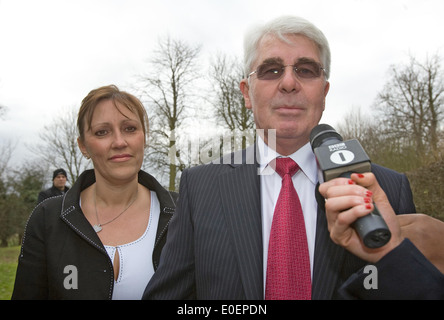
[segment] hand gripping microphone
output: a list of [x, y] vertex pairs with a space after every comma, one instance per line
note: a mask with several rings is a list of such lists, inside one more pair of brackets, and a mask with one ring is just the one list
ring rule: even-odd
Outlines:
[[[326, 124], [321, 124], [312, 129], [310, 136], [310, 143], [322, 173], [323, 182], [339, 177], [343, 177], [350, 178], [352, 173], [362, 173], [371, 171], [371, 162], [358, 140], [354, 139], [345, 141], [332, 127]], [[370, 248], [379, 248], [386, 244], [391, 238], [391, 233], [384, 220], [374, 205], [374, 211], [367, 215], [358, 219], [354, 222], [353, 226], [366, 246]]]

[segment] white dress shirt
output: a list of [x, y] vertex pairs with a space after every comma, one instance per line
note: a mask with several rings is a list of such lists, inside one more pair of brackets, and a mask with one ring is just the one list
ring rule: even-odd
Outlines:
[[[317, 203], [315, 197], [315, 188], [318, 181], [318, 171], [315, 157], [309, 143], [307, 144], [294, 153], [289, 156], [299, 165], [300, 169], [297, 173], [293, 175], [292, 180], [300, 200], [303, 212], [306, 230], [310, 260], [311, 275], [313, 272], [314, 251], [316, 230], [317, 210]], [[261, 189], [261, 203], [263, 246], [264, 291], [265, 290], [268, 250], [269, 240], [274, 211], [282, 183], [282, 179], [269, 164], [274, 158], [281, 157], [277, 152], [266, 145], [259, 135], [257, 139], [257, 144]]]

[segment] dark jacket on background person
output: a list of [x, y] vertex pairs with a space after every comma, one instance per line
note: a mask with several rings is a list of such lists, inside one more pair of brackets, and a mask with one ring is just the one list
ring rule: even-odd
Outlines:
[[[86, 170], [78, 179], [65, 195], [45, 200], [34, 209], [27, 223], [23, 239], [12, 299], [111, 299], [114, 285], [113, 265], [104, 246], [79, 207], [81, 191], [92, 185], [95, 181], [95, 175], [93, 170]], [[158, 183], [156, 179], [144, 171], [139, 171], [138, 182], [156, 193], [160, 203], [160, 216], [157, 228], [156, 240], [152, 257], [155, 271], [159, 263], [160, 254], [166, 239], [167, 228], [175, 209], [175, 204], [178, 194], [167, 191]], [[65, 281], [69, 280], [74, 266], [77, 275], [77, 289], [66, 289]]]
[[38, 196], [38, 202], [36, 203], [39, 203], [46, 199], [53, 197], [59, 196], [65, 194], [69, 189], [70, 188], [65, 186], [64, 191], [62, 191], [53, 185], [51, 188], [41, 191]]

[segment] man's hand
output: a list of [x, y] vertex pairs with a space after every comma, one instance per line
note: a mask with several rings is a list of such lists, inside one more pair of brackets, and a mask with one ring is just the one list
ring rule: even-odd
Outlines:
[[397, 218], [400, 224], [402, 235], [410, 240], [443, 274], [444, 272], [444, 222], [424, 214], [409, 214], [405, 215], [398, 215]]

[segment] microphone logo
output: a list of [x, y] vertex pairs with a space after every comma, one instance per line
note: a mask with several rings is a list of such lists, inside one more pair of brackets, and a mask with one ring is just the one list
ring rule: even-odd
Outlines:
[[330, 161], [336, 164], [341, 165], [347, 164], [353, 161], [355, 157], [355, 155], [353, 152], [346, 150], [342, 150], [340, 151], [336, 151], [332, 153], [330, 157]]

